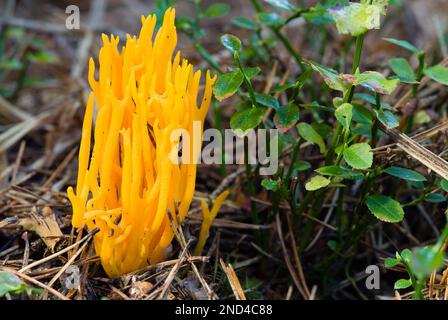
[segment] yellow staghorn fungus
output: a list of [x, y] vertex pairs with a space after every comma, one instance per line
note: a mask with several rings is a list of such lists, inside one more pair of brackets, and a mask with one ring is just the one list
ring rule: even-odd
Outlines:
[[[173, 239], [173, 233], [168, 215], [168, 211], [181, 220], [186, 216], [195, 190], [196, 164], [194, 160], [177, 163], [170, 160], [170, 151], [178, 148], [181, 138], [172, 134], [177, 130], [192, 133], [199, 122], [200, 126], [198, 141], [200, 148], [204, 120], [210, 103], [213, 85], [216, 79], [207, 72], [204, 94], [199, 109], [197, 103], [201, 72], [193, 70], [193, 66], [186, 60], [181, 60], [179, 52], [173, 57], [177, 41], [175, 22], [175, 10], [171, 7], [165, 13], [162, 25], [152, 40], [156, 22], [156, 15], [141, 18], [142, 25], [139, 37], [127, 35], [126, 43], [119, 52], [119, 37], [102, 35], [103, 45], [99, 54], [98, 80], [95, 79], [95, 65], [92, 58], [89, 63], [89, 83], [92, 89], [85, 112], [79, 156], [78, 174], [76, 191], [70, 186], [67, 192], [73, 207], [72, 225], [76, 228], [100, 229], [94, 238], [95, 249], [107, 274], [112, 277], [121, 275], [158, 262], [164, 259], [164, 252]], [[199, 156], [197, 148], [182, 141], [183, 150], [194, 158]], [[94, 144], [91, 152], [91, 141], [94, 99], [98, 108], [93, 133]]]
[[199, 238], [196, 246], [194, 252], [196, 256], [200, 255], [203, 249], [209, 233], [210, 228], [222, 204], [228, 196], [229, 192], [228, 190], [225, 190], [216, 198], [211, 210], [210, 211], [205, 201], [206, 200], [201, 200], [201, 206], [203, 214], [203, 221], [201, 226]]

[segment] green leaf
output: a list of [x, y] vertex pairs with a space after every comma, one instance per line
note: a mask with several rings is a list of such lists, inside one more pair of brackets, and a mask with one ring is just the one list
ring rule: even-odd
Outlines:
[[280, 126], [284, 128], [287, 127], [296, 121], [300, 119], [299, 114], [299, 110], [297, 106], [293, 104], [289, 104], [289, 105], [279, 107], [276, 111], [276, 113], [274, 117], [274, 119]]
[[401, 262], [399, 259], [393, 258], [388, 258], [386, 259], [385, 259], [384, 263], [385, 267], [390, 268], [394, 267], [402, 263]]
[[437, 193], [431, 193], [427, 195], [426, 195], [424, 199], [425, 201], [433, 203], [441, 203], [446, 201], [446, 199], [444, 195]]
[[300, 160], [296, 162], [293, 165], [294, 170], [300, 171], [304, 171], [309, 169], [311, 168], [311, 164], [309, 162]]
[[50, 52], [46, 51], [39, 51], [37, 52], [31, 52], [26, 55], [27, 59], [31, 62], [36, 63], [43, 63], [54, 64], [59, 62], [59, 58], [54, 54]]
[[373, 122], [373, 117], [371, 111], [366, 108], [357, 104], [354, 104], [353, 107], [354, 107], [353, 112], [353, 120], [362, 124], [366, 124], [370, 126]]
[[343, 153], [344, 160], [352, 167], [356, 169], [366, 169], [370, 168], [373, 162], [373, 153], [371, 152], [371, 148], [369, 144], [365, 143], [358, 143], [352, 145], [344, 150]]
[[22, 291], [26, 286], [17, 276], [11, 273], [3, 271], [0, 271], [0, 297], [2, 297], [7, 293], [16, 293]]
[[224, 47], [234, 54], [240, 50], [241, 46], [241, 42], [239, 38], [233, 35], [229, 34], [223, 34], [225, 35], [221, 36], [221, 42]]
[[238, 112], [234, 114], [231, 118], [230, 122], [230, 126], [236, 135], [241, 137], [247, 134], [248, 130], [252, 129], [256, 127], [261, 123], [266, 110], [267, 109], [261, 108], [250, 108]]
[[432, 121], [431, 116], [424, 110], [419, 110], [414, 116], [414, 124], [416, 125], [420, 125], [424, 124], [429, 123]]
[[342, 80], [341, 82], [340, 76], [338, 72], [332, 69], [314, 62], [308, 61], [304, 61], [309, 65], [310, 65], [313, 70], [317, 72], [323, 77], [326, 84], [332, 89], [343, 92], [347, 89], [347, 87]]
[[400, 203], [393, 199], [389, 197], [382, 195], [375, 195], [367, 198], [367, 206], [371, 213], [376, 216], [380, 220], [386, 222], [392, 223], [396, 223], [402, 221], [404, 217], [404, 212], [402, 207]]
[[353, 106], [348, 103], [344, 103], [338, 107], [335, 112], [335, 116], [339, 123], [346, 129], [350, 129], [350, 126], [353, 114]]
[[279, 85], [273, 88], [272, 91], [273, 93], [277, 93], [282, 92], [289, 89], [296, 87], [296, 83], [291, 82], [287, 82], [287, 83]]
[[242, 73], [240, 69], [233, 70], [234, 71], [220, 75], [216, 83], [213, 88], [214, 95], [219, 102], [235, 94], [240, 87], [243, 82], [244, 78]]
[[448, 180], [443, 179], [440, 184], [441, 188], [446, 192], [448, 192]]
[[359, 85], [364, 87], [371, 91], [376, 92], [382, 94], [386, 94], [390, 95], [396, 88], [399, 83], [399, 79], [386, 79], [382, 74], [375, 71], [365, 71], [367, 72], [360, 73], [354, 74], [356, 75], [346, 74], [340, 75], [340, 79], [345, 81], [355, 86]]
[[182, 16], [178, 16], [180, 17], [176, 18], [176, 26], [179, 30], [186, 31], [190, 31], [193, 27], [194, 23], [194, 19], [190, 18], [192, 17]]
[[388, 128], [391, 129], [399, 126], [400, 122], [399, 121], [392, 112], [388, 111], [380, 110], [373, 109], [375, 110], [373, 110], [376, 115], [377, 119]]
[[396, 281], [394, 285], [394, 289], [396, 290], [409, 288], [412, 284], [411, 280], [405, 279], [400, 279]]
[[283, 17], [276, 13], [259, 13], [257, 16], [258, 21], [263, 24], [268, 26], [275, 27], [279, 27], [285, 23], [285, 21]]
[[427, 247], [422, 247], [413, 249], [411, 263], [411, 267], [414, 273], [420, 278], [426, 277], [430, 275], [433, 271], [437, 271], [443, 264], [444, 256], [443, 252], [439, 250], [436, 246], [431, 246]]
[[272, 96], [268, 94], [265, 94], [255, 93], [255, 96], [257, 103], [263, 106], [270, 108], [278, 109], [280, 105], [278, 100]]
[[277, 9], [285, 11], [293, 12], [298, 9], [287, 0], [264, 0], [269, 4]]
[[271, 179], [263, 179], [261, 183], [262, 186], [267, 190], [274, 191], [274, 192], [278, 190], [279, 189], [280, 181]]
[[417, 54], [419, 51], [415, 46], [408, 42], [404, 40], [400, 40], [391, 38], [383, 38], [383, 40], [384, 40], [399, 46], [413, 53]]
[[302, 122], [297, 125], [297, 129], [301, 137], [307, 141], [313, 144], [317, 144], [319, 146], [320, 150], [321, 153], [324, 154], [326, 150], [326, 147], [323, 139], [315, 130], [312, 126], [307, 123]]
[[1, 63], [0, 64], [0, 69], [17, 70], [18, 70], [22, 69], [24, 65], [23, 64], [19, 59], [14, 58]]
[[208, 18], [212, 18], [221, 17], [227, 15], [230, 11], [230, 7], [228, 4], [222, 3], [212, 3], [204, 12], [204, 16]]
[[392, 58], [394, 59], [390, 59], [388, 63], [391, 68], [394, 72], [399, 77], [401, 82], [410, 83], [416, 83], [416, 77], [414, 72], [411, 66], [407, 60], [403, 58]]
[[242, 28], [254, 31], [257, 31], [259, 28], [257, 24], [251, 20], [247, 18], [243, 17], [239, 17], [239, 18], [232, 19], [232, 23], [237, 26]]
[[244, 73], [249, 80], [250, 80], [261, 72], [261, 69], [258, 67], [244, 67], [243, 69]]
[[403, 249], [400, 255], [399, 255], [401, 259], [405, 262], [409, 264], [411, 262], [413, 255], [412, 251], [408, 249], [404, 249], [404, 251]]
[[305, 186], [305, 189], [309, 191], [314, 191], [325, 187], [329, 185], [331, 181], [328, 179], [322, 176], [318, 176], [311, 177], [310, 181], [307, 182]]
[[425, 75], [432, 79], [433, 80], [438, 82], [444, 85], [448, 85], [448, 68], [444, 67], [440, 65], [437, 65], [427, 69], [424, 71]]
[[395, 166], [390, 167], [383, 171], [388, 174], [399, 178], [405, 180], [410, 181], [414, 181], [419, 182], [426, 181], [426, 178], [422, 175], [421, 174], [409, 169], [404, 168]]
[[331, 166], [327, 166], [319, 168], [315, 170], [318, 173], [322, 175], [341, 177], [345, 179], [354, 179], [352, 180], [362, 179], [364, 175], [362, 173], [358, 173], [353, 171], [349, 168], [341, 166], [333, 165]]

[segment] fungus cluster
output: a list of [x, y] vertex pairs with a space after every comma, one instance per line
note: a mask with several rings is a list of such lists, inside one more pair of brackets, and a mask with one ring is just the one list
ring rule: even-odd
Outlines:
[[[194, 72], [193, 67], [187, 60], [181, 60], [179, 51], [174, 55], [177, 42], [174, 9], [167, 9], [162, 25], [153, 39], [156, 23], [156, 15], [141, 18], [142, 26], [138, 37], [127, 36], [126, 43], [119, 51], [119, 37], [103, 35], [103, 45], [99, 54], [98, 80], [95, 79], [95, 65], [92, 58], [89, 64], [89, 81], [92, 91], [89, 97], [82, 130], [76, 190], [68, 187], [68, 195], [73, 207], [72, 225], [76, 228], [100, 229], [94, 239], [95, 249], [107, 274], [111, 276], [118, 276], [157, 262], [164, 258], [164, 252], [174, 238], [169, 213], [173, 217], [175, 225], [184, 219], [191, 203], [195, 189], [196, 165], [194, 161], [176, 163], [170, 160], [170, 153], [182, 143], [181, 137], [172, 133], [179, 129], [192, 133], [195, 122], [200, 124], [200, 142], [202, 138], [203, 123], [210, 103], [213, 85], [216, 79], [207, 72], [203, 98], [199, 108], [197, 102], [201, 76], [201, 71]], [[186, 144], [188, 149], [193, 158], [200, 156], [193, 144]], [[92, 146], [92, 124], [94, 116], [94, 99], [97, 107]]]

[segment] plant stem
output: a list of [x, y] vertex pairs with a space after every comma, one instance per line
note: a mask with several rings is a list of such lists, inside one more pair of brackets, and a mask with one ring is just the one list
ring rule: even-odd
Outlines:
[[[377, 139], [379, 123], [378, 117], [375, 117], [374, 123], [372, 125], [371, 131], [372, 143], [372, 147], [375, 148], [377, 143]], [[382, 107], [381, 104], [381, 97], [379, 93], [376, 93], [376, 103], [375, 108], [377, 111], [381, 111]]]
[[243, 75], [244, 82], [247, 88], [254, 107], [259, 107], [258, 103], [256, 99], [255, 91], [249, 79], [245, 73], [243, 68], [238, 54], [236, 53], [234, 56], [235, 60], [237, 63], [238, 67], [242, 73]]
[[[343, 128], [341, 124], [338, 122], [336, 130], [334, 134], [330, 143], [330, 146], [327, 152], [326, 159], [325, 158], [326, 165], [329, 165], [334, 156], [335, 149], [338, 144], [340, 137]], [[352, 74], [356, 73], [360, 66], [363, 46], [365, 35], [363, 34], [356, 37], [356, 42], [355, 53], [352, 68]], [[352, 84], [344, 95], [344, 103], [351, 103], [353, 98], [355, 88]]]
[[[292, 46], [289, 41], [285, 36], [280, 30], [280, 28], [274, 27], [270, 27], [270, 28], [285, 47], [287, 50], [293, 57], [300, 69], [300, 71], [304, 71], [306, 69], [303, 63], [303, 61], [300, 55]], [[261, 13], [264, 12], [263, 8], [259, 2], [258, 0], [251, 0], [251, 2], [257, 13]]]

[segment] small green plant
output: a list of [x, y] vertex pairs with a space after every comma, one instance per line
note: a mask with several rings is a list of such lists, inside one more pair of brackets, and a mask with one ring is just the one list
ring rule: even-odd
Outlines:
[[[448, 69], [440, 65], [427, 66], [425, 52], [405, 41], [388, 38], [384, 40], [408, 50], [418, 59], [418, 67], [415, 71], [407, 58], [391, 58], [388, 64], [393, 74], [387, 77], [375, 70], [365, 70], [363, 63], [364, 40], [367, 33], [381, 28], [381, 20], [387, 14], [388, 6], [396, 3], [383, 0], [364, 0], [357, 3], [345, 1], [321, 1], [313, 7], [300, 7], [291, 1], [265, 1], [267, 6], [256, 0], [250, 0], [256, 12], [256, 20], [240, 17], [233, 20], [233, 24], [251, 35], [242, 40], [232, 33], [221, 36], [221, 43], [232, 55], [232, 61], [225, 71], [196, 44], [199, 52], [221, 74], [214, 89], [215, 98], [222, 103], [236, 94], [240, 100], [230, 120], [230, 127], [241, 137], [251, 128], [277, 128], [283, 133], [278, 137], [281, 156], [288, 156], [289, 161], [273, 176], [261, 179], [260, 185], [271, 194], [272, 205], [265, 223], [272, 223], [274, 215], [283, 210], [281, 204], [285, 200], [292, 215], [293, 231], [300, 235], [298, 253], [302, 253], [313, 244], [311, 238], [328, 197], [335, 197], [335, 235], [331, 242], [330, 254], [322, 261], [317, 269], [327, 275], [332, 272], [334, 263], [343, 259], [346, 270], [350, 270], [351, 261], [356, 254], [359, 242], [379, 221], [385, 223], [400, 223], [406, 216], [407, 211], [423, 202], [438, 204], [446, 201], [443, 191], [447, 183], [439, 178], [425, 175], [409, 168], [377, 161], [373, 153], [386, 129], [397, 129], [404, 120], [406, 124], [405, 133], [413, 130], [416, 123], [424, 123], [424, 115], [403, 116], [387, 102], [399, 86], [411, 86], [412, 96], [417, 97], [423, 76], [443, 84], [447, 85]], [[321, 58], [305, 59], [289, 41], [283, 31], [286, 25], [301, 17], [309, 27], [322, 36], [322, 48], [317, 51], [323, 54], [328, 29], [333, 24], [346, 42], [347, 58], [352, 52], [351, 71], [347, 72], [339, 63], [328, 66], [323, 64]], [[267, 62], [271, 71], [273, 61], [281, 61], [272, 48], [282, 45], [297, 64], [291, 76], [276, 84], [268, 92], [259, 90], [258, 80], [267, 70], [258, 67], [258, 62]], [[378, 180], [397, 179], [419, 194], [407, 203], [400, 203], [400, 194], [391, 190], [377, 188]], [[182, 27], [195, 42], [201, 34], [196, 20], [191, 20]], [[258, 189], [252, 186], [257, 182], [254, 168], [246, 166], [250, 197], [255, 197]], [[319, 154], [322, 160], [310, 162], [300, 157], [302, 149], [310, 146]], [[347, 201], [348, 192], [356, 185], [356, 192], [350, 195], [359, 199], [351, 206]], [[254, 223], [259, 223], [261, 219], [252, 200], [251, 210]], [[303, 214], [311, 218], [302, 219]]]
[[413, 248], [413, 250], [406, 249], [400, 252], [396, 252], [395, 258], [387, 258], [384, 263], [387, 268], [392, 268], [399, 265], [404, 266], [409, 278], [407, 279], [402, 278], [395, 282], [394, 289], [399, 290], [405, 289], [412, 287], [415, 291], [414, 295], [415, 299], [425, 299], [422, 291], [427, 282], [430, 275], [434, 272], [438, 271], [444, 264], [445, 255], [442, 249], [448, 238], [448, 224], [436, 244], [430, 246]]
[[43, 290], [39, 288], [33, 288], [28, 286], [15, 275], [12, 273], [4, 271], [0, 271], [0, 298], [6, 296], [4, 295], [11, 294], [16, 295], [25, 292], [29, 295], [34, 294], [40, 294]]
[[[58, 63], [59, 59], [48, 47], [47, 44], [38, 38], [27, 35], [23, 29], [17, 28], [4, 28], [0, 34], [0, 82], [7, 84], [0, 88], [0, 94], [7, 98], [14, 98], [20, 90], [27, 86], [46, 83], [46, 79], [33, 77], [29, 75], [29, 67], [33, 64], [53, 64]], [[8, 81], [11, 77], [15, 81]]]

